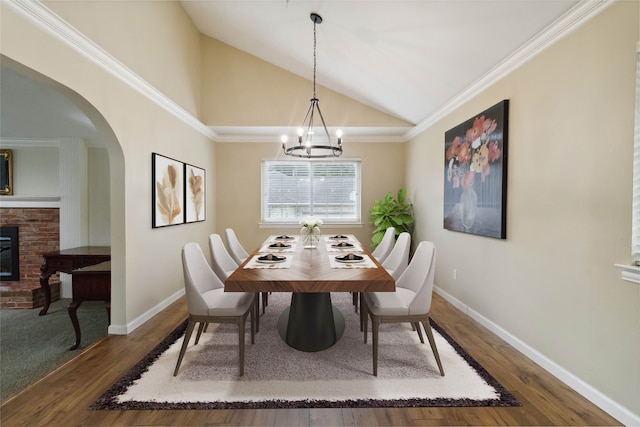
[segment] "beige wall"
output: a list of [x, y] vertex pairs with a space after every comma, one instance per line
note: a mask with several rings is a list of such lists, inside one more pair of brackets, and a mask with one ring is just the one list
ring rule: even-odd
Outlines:
[[[156, 229], [151, 229], [151, 153], [156, 152], [214, 171], [215, 147], [210, 139], [102, 68], [94, 62], [36, 26], [2, 1], [1, 12], [0, 53], [24, 66], [21, 71], [54, 86], [79, 105], [102, 133], [109, 156], [111, 205], [110, 210], [112, 259], [112, 330], [124, 331], [137, 325], [131, 323], [183, 288], [180, 251], [185, 242], [194, 241], [206, 246], [206, 236], [215, 225], [215, 173], [209, 173], [207, 200], [207, 218], [206, 222]], [[184, 11], [179, 7], [167, 11], [165, 2], [110, 2], [109, 16], [127, 15], [129, 8], [142, 7], [146, 13], [136, 13], [136, 21], [119, 21], [118, 31], [114, 31], [109, 50], [122, 62], [127, 61], [135, 68], [136, 61], [130, 58], [140, 54], [140, 45], [118, 37], [118, 33], [131, 34], [140, 29], [156, 34], [160, 39], [191, 40], [193, 45], [186, 46], [167, 43], [154, 44], [148, 41], [150, 48], [140, 63], [145, 62], [144, 78], [166, 89], [176, 80], [186, 80], [185, 85], [177, 84], [170, 89], [178, 92], [171, 96], [185, 108], [198, 105], [196, 89], [189, 85], [192, 74], [182, 75], [177, 71], [195, 68], [188, 53], [199, 50], [199, 37], [192, 37], [194, 28], [167, 24], [167, 19], [156, 19], [160, 15], [174, 22], [184, 19]], [[100, 27], [102, 9], [87, 9], [80, 4], [66, 16], [81, 28], [91, 22]], [[180, 65], [167, 65], [167, 56]], [[67, 6], [54, 3], [59, 13]]]
[[13, 170], [13, 195], [20, 197], [54, 197], [60, 195], [58, 154], [58, 147], [29, 147], [21, 148], [11, 145]]
[[[441, 120], [411, 141], [407, 149], [407, 183], [417, 216], [416, 238], [435, 242], [439, 252], [435, 284], [470, 308], [596, 389], [640, 415], [640, 286], [620, 279], [615, 263], [630, 263], [631, 195], [634, 112], [635, 51], [639, 35], [639, 2], [618, 2], [565, 38]], [[444, 132], [503, 99], [510, 99], [507, 210], [507, 240], [499, 240], [443, 230]], [[453, 277], [453, 269], [457, 269], [457, 281]]]
[[[299, 227], [275, 229], [271, 228], [259, 228], [261, 210], [261, 160], [283, 159], [281, 144], [277, 143], [217, 143], [218, 160], [216, 165], [217, 177], [217, 185], [216, 192], [218, 205], [216, 230], [222, 234], [225, 228], [233, 228], [246, 250], [252, 251], [270, 234], [286, 232], [295, 233], [299, 232]], [[362, 162], [362, 220], [365, 226], [336, 229], [328, 226], [322, 228], [323, 233], [349, 232], [355, 234], [363, 244], [370, 244], [372, 228], [368, 223], [368, 211], [373, 205], [373, 200], [383, 198], [385, 193], [389, 191], [395, 193], [402, 186], [404, 181], [405, 144], [397, 143], [344, 143], [344, 158], [359, 158]]]
[[201, 90], [200, 63], [201, 54], [200, 45], [200, 34], [178, 1], [79, 1], [43, 1], [48, 8], [68, 22], [85, 36], [115, 57], [123, 64], [194, 116], [198, 117]]
[[[268, 63], [214, 39], [202, 35], [203, 54], [202, 121], [209, 126], [299, 126], [309, 105], [309, 101], [313, 93], [312, 76], [303, 78]], [[327, 125], [341, 127], [349, 126], [400, 127], [410, 126], [410, 123], [388, 115], [321, 86], [317, 84], [317, 94]]]

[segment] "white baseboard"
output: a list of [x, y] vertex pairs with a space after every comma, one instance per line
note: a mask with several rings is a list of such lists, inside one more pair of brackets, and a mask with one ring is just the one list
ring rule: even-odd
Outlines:
[[185, 294], [184, 288], [182, 288], [140, 316], [125, 325], [110, 325], [108, 329], [108, 334], [117, 335], [127, 335], [149, 320], [154, 316], [177, 300]]
[[624, 407], [545, 356], [498, 325], [483, 316], [435, 285], [434, 291], [458, 309], [485, 327], [560, 380], [623, 424], [629, 426], [640, 426], [640, 414], [636, 414]]

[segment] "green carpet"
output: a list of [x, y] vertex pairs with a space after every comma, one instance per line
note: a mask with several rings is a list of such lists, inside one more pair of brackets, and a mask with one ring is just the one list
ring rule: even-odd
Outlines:
[[75, 333], [67, 309], [71, 299], [63, 299], [52, 303], [46, 316], [38, 316], [40, 308], [26, 310], [0, 309], [0, 400], [7, 398], [34, 382], [80, 353], [85, 348], [106, 335], [108, 327], [108, 316], [103, 302], [83, 302], [76, 312], [81, 330], [81, 343], [77, 350], [72, 351], [68, 350], [75, 342]]

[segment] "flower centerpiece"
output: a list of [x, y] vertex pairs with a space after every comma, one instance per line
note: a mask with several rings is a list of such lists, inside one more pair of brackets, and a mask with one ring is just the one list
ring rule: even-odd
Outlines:
[[495, 119], [483, 115], [475, 118], [470, 128], [466, 129], [464, 136], [457, 135], [445, 151], [445, 160], [447, 164], [447, 182], [451, 184], [452, 189], [463, 188], [460, 196], [461, 214], [461, 221], [465, 231], [471, 230], [475, 222], [478, 204], [478, 196], [474, 188], [474, 182], [478, 174], [483, 184], [491, 173], [492, 169], [491, 164], [501, 161], [502, 153], [500, 146], [502, 135], [502, 129], [498, 129], [498, 123]]
[[311, 216], [301, 219], [299, 223], [302, 227], [300, 233], [301, 240], [305, 248], [315, 248], [317, 244], [320, 240], [321, 232], [319, 226], [323, 224], [322, 220], [318, 218]]

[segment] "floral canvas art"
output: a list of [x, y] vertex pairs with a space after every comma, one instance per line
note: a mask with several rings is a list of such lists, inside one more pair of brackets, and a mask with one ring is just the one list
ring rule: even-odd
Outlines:
[[187, 164], [185, 174], [185, 197], [186, 223], [204, 221], [205, 219], [205, 170], [191, 165]]
[[506, 191], [508, 123], [508, 100], [504, 100], [472, 118], [445, 132], [444, 185], [444, 228], [450, 230], [503, 239], [506, 239]]
[[185, 223], [184, 222], [185, 215], [184, 210], [184, 180], [185, 166], [182, 162], [160, 155], [156, 153], [152, 153], [153, 198], [152, 217], [152, 227], [154, 228]]

